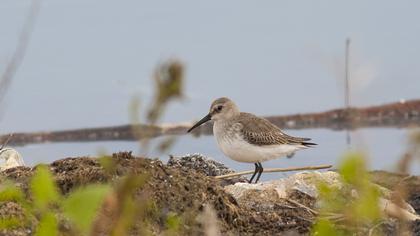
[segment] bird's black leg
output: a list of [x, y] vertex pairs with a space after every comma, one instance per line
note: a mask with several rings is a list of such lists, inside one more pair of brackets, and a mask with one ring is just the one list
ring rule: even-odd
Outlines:
[[259, 165], [257, 163], [253, 163], [255, 164], [255, 170], [250, 180], [249, 179], [249, 183], [252, 183], [252, 181], [259, 170]]
[[257, 163], [259, 166], [258, 170], [259, 169], [257, 177], [255, 183], [257, 183], [260, 178], [261, 174], [262, 174], [264, 169], [263, 168], [261, 163], [260, 162]]

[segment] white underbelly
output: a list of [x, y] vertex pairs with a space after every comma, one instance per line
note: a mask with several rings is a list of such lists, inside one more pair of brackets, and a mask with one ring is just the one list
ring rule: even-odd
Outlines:
[[214, 125], [214, 135], [219, 147], [225, 155], [234, 160], [240, 162], [248, 162], [252, 163], [261, 162], [289, 155], [293, 153], [298, 150], [306, 148], [305, 146], [301, 145], [268, 145], [260, 146], [251, 144], [247, 142], [239, 135], [226, 135], [226, 128], [229, 129], [228, 127], [218, 127], [218, 125]]
[[266, 161], [281, 157], [283, 157], [291, 154], [298, 150], [305, 148], [303, 145], [273, 145], [259, 146], [250, 144], [243, 140], [234, 139], [230, 141], [218, 140], [219, 146], [224, 154], [230, 158], [237, 161], [242, 162], [248, 162], [253, 163]]
[[214, 135], [219, 147], [226, 156], [236, 161], [241, 162], [248, 162], [253, 163], [266, 161], [285, 156], [289, 155], [293, 153], [298, 150], [306, 148], [305, 146], [297, 144], [298, 145], [290, 145], [286, 144], [282, 145], [268, 145], [260, 146], [251, 144], [244, 140], [237, 130], [234, 130], [234, 127], [223, 123], [215, 122], [213, 128]]

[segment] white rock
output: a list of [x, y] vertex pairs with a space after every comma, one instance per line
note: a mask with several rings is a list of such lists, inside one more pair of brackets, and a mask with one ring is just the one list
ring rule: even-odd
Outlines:
[[[313, 199], [318, 199], [318, 192], [316, 188], [317, 184], [321, 181], [328, 185], [341, 190], [345, 186], [340, 176], [337, 172], [330, 171], [324, 172], [312, 171], [314, 172], [301, 172], [282, 179], [263, 182], [257, 184], [239, 183], [232, 185], [225, 186], [225, 191], [233, 195], [235, 199], [246, 204], [254, 201], [250, 201], [246, 198], [255, 197], [254, 202], [258, 201], [261, 204], [269, 204], [278, 199], [291, 199], [293, 193], [297, 191], [306, 195]], [[378, 185], [372, 184], [377, 186], [381, 193], [380, 203], [380, 209], [386, 214], [390, 216], [412, 221], [420, 218], [410, 204], [403, 202], [403, 207], [399, 207], [390, 201], [391, 191]], [[352, 198], [357, 198], [358, 194], [355, 189], [352, 193]], [[273, 190], [277, 193], [277, 197], [272, 197]], [[255, 194], [250, 194], [252, 192]]]
[[326, 172], [320, 172], [315, 171], [311, 172], [302, 172], [292, 175], [287, 178], [277, 180], [273, 180], [265, 182], [261, 182], [257, 184], [237, 183], [234, 185], [225, 186], [225, 190], [233, 195], [237, 199], [241, 197], [243, 193], [249, 190], [257, 190], [262, 191], [275, 189], [280, 197], [283, 198], [287, 197], [291, 190], [296, 190], [306, 194], [313, 198], [317, 198], [318, 196], [316, 185], [320, 180], [325, 181], [329, 186], [334, 185], [340, 188], [342, 184], [339, 179], [339, 174], [335, 172], [330, 171]]
[[25, 165], [23, 160], [21, 156], [15, 149], [11, 148], [4, 148], [0, 150], [0, 160], [4, 160], [4, 162], [0, 164], [0, 171], [3, 171], [7, 169], [19, 166], [23, 166]]

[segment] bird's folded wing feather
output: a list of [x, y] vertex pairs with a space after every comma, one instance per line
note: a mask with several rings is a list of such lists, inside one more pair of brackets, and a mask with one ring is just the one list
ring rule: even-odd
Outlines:
[[295, 137], [288, 135], [283, 132], [276, 126], [267, 120], [263, 118], [258, 117], [249, 113], [241, 113], [240, 118], [235, 121], [238, 125], [243, 136], [245, 140], [252, 144], [260, 146], [267, 145], [293, 144], [300, 145], [298, 144], [304, 145], [307, 143], [304, 141], [309, 141], [311, 138], [305, 138]]

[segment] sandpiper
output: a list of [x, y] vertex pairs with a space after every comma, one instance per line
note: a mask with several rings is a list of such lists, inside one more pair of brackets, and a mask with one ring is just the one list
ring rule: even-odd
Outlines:
[[255, 163], [255, 170], [249, 182], [250, 184], [257, 174], [255, 183], [257, 183], [263, 171], [261, 162], [274, 159], [279, 157], [292, 155], [298, 150], [307, 148], [317, 144], [309, 142], [310, 138], [300, 138], [287, 135], [276, 126], [267, 120], [249, 113], [241, 112], [234, 102], [225, 97], [217, 99], [212, 103], [208, 114], [189, 129], [188, 132], [208, 121], [214, 120], [213, 132], [219, 147], [225, 155], [234, 160], [240, 162]]

